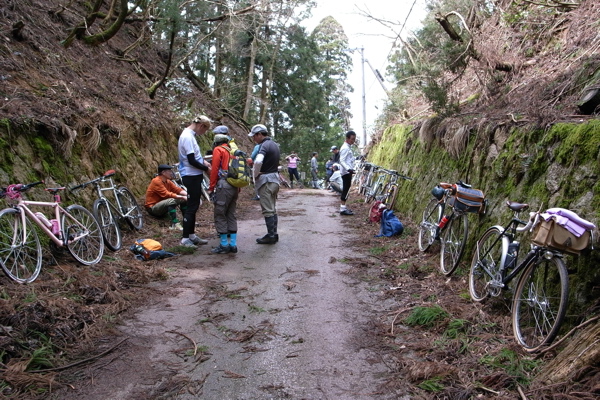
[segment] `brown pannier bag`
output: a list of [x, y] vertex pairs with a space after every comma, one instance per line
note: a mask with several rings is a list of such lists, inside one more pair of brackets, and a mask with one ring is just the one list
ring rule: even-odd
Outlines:
[[466, 188], [460, 185], [453, 185], [455, 193], [449, 200], [449, 204], [456, 209], [467, 212], [484, 214], [486, 212], [485, 205], [486, 205], [484, 193], [480, 190], [471, 188]]
[[590, 240], [590, 231], [586, 231], [581, 237], [578, 237], [557, 223], [552, 219], [540, 222], [533, 231], [533, 237], [532, 242], [539, 246], [546, 247], [562, 251], [563, 252], [575, 255], [579, 255], [580, 251], [588, 247]]

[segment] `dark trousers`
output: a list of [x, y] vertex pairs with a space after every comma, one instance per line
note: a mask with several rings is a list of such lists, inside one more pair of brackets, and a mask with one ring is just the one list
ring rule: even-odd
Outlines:
[[297, 168], [288, 168], [288, 172], [290, 177], [290, 182], [293, 183], [294, 177], [295, 177], [298, 182], [300, 181], [300, 177]]
[[345, 202], [347, 200], [349, 191], [351, 186], [352, 177], [352, 173], [347, 173], [349, 174], [342, 175], [342, 179], [343, 185], [341, 196], [341, 200]]
[[187, 207], [183, 219], [183, 237], [186, 238], [195, 231], [195, 223], [196, 213], [200, 205], [201, 187], [203, 179], [203, 175], [182, 176], [183, 185], [186, 186], [188, 195]]

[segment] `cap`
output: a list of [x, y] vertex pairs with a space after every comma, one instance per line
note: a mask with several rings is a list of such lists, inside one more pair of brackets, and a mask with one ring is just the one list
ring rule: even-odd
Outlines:
[[226, 143], [230, 141], [230, 140], [229, 136], [222, 134], [216, 134], [214, 137], [214, 143], [217, 144]]
[[226, 135], [229, 133], [228, 130], [227, 126], [221, 125], [219, 125], [213, 129], [213, 133], [217, 134], [221, 134]]
[[158, 172], [159, 174], [163, 171], [166, 170], [170, 170], [174, 167], [173, 166], [165, 164], [162, 164], [158, 165]]
[[337, 146], [332, 146], [330, 150], [331, 152], [337, 149]]
[[210, 126], [212, 122], [209, 118], [204, 115], [198, 115], [191, 121], [194, 123], [201, 123]]
[[258, 125], [253, 126], [249, 134], [248, 135], [249, 137], [253, 137], [256, 133], [263, 133], [268, 134], [268, 131], [265, 125], [260, 124], [256, 124]]

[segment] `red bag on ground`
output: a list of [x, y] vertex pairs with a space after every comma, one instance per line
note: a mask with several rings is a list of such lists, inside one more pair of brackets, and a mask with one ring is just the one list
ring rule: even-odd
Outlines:
[[383, 211], [386, 208], [384, 204], [380, 201], [375, 201], [371, 207], [369, 215], [369, 221], [377, 223], [380, 222]]

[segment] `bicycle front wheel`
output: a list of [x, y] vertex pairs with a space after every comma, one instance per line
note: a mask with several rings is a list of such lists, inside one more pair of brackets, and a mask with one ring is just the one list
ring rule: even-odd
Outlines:
[[141, 209], [132, 193], [125, 187], [120, 187], [117, 193], [119, 197], [119, 201], [121, 206], [121, 211], [124, 216], [127, 223], [130, 227], [136, 230], [140, 230], [143, 226], [143, 215]]
[[62, 225], [65, 244], [70, 254], [79, 262], [84, 265], [90, 265], [98, 263], [103, 256], [104, 246], [102, 231], [99, 224], [91, 212], [79, 205], [71, 205], [65, 209], [68, 214], [62, 213]]
[[438, 223], [441, 217], [442, 211], [442, 205], [434, 198], [432, 198], [424, 210], [422, 220], [419, 226], [419, 231], [418, 242], [420, 251], [424, 252], [429, 249], [429, 248], [437, 237], [438, 227]]
[[518, 343], [528, 352], [535, 352], [543, 346], [548, 345], [554, 340], [558, 333], [566, 312], [568, 295], [568, 273], [565, 264], [561, 258], [555, 257], [548, 259], [540, 255], [526, 269], [520, 277], [515, 290], [512, 313], [514, 335]]
[[93, 211], [94, 216], [100, 225], [105, 245], [112, 251], [116, 251], [120, 249], [122, 245], [122, 235], [117, 221], [112, 214], [107, 201], [103, 199], [98, 199], [94, 202]]
[[383, 201], [387, 206], [388, 209], [392, 209], [393, 210], [395, 206], [397, 194], [398, 192], [398, 186], [395, 184], [388, 184], [385, 189], [384, 192], [384, 196], [385, 196]]
[[469, 293], [474, 301], [480, 302], [489, 296], [491, 288], [490, 284], [498, 279], [502, 254], [502, 233], [498, 228], [492, 227], [486, 231], [476, 244], [471, 264], [469, 276]]
[[29, 283], [34, 281], [38, 276], [41, 270], [42, 264], [42, 251], [39, 238], [33, 224], [26, 218], [23, 225], [21, 212], [13, 207], [0, 211], [0, 265], [8, 277], [14, 281], [20, 283]]
[[449, 276], [456, 270], [461, 260], [468, 234], [468, 220], [467, 215], [455, 213], [450, 221], [448, 221], [447, 225], [441, 235], [441, 248], [440, 267], [441, 271], [444, 275]]

